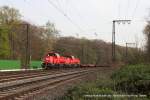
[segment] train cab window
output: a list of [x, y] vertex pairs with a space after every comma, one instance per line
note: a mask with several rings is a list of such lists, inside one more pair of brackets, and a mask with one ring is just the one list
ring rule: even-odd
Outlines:
[[56, 56], [55, 53], [48, 53], [47, 57], [48, 56]]
[[70, 57], [73, 59], [75, 59], [75, 57], [73, 56]]
[[55, 56], [58, 58], [61, 56], [57, 53], [55, 53]]

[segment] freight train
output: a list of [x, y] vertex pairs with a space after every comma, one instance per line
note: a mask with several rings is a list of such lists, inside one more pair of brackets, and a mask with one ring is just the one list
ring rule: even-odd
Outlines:
[[42, 68], [44, 69], [57, 68], [68, 67], [72, 67], [70, 68], [75, 67], [80, 67], [80, 60], [79, 59], [74, 57], [75, 56], [70, 55], [64, 56], [60, 56], [59, 53], [51, 52], [50, 52], [46, 54], [43, 59]]

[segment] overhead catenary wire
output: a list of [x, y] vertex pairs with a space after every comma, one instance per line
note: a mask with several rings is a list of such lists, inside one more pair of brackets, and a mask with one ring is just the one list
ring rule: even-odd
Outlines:
[[[61, 10], [65, 12], [64, 10], [66, 10], [62, 8], [62, 3], [61, 4], [59, 0], [55, 0], [57, 4], [59, 7], [59, 9], [63, 9]], [[62, 2], [64, 0], [62, 0], [60, 1]]]
[[120, 18], [120, 12], [121, 6], [120, 8], [121, 5], [120, 0], [118, 2], [118, 18]]
[[[64, 10], [64, 8], [63, 10], [61, 4], [59, 0], [56, 0], [56, 2], [51, 1], [53, 0], [48, 0], [48, 1], [50, 4], [51, 5], [58, 11], [62, 14], [63, 14], [64, 17], [68, 19], [66, 20], [69, 20], [76, 28], [80, 30], [80, 32], [78, 32], [78, 36], [77, 34], [78, 38], [81, 31], [82, 33], [85, 32], [87, 31], [85, 30], [84, 30], [79, 26], [77, 26], [79, 25], [75, 23], [70, 17], [71, 16], [68, 16]], [[83, 20], [82, 16], [81, 16], [76, 7], [75, 6], [74, 10], [77, 10], [77, 15], [80, 16], [81, 19]], [[94, 35], [95, 30], [94, 32], [92, 32]], [[56, 5], [56, 3], [57, 3], [57, 4]], [[86, 23], [86, 25], [87, 25], [87, 24]]]
[[75, 13], [79, 18], [80, 20], [84, 25], [85, 26], [89, 25], [88, 24], [86, 20], [85, 22], [85, 18], [80, 14], [78, 7], [77, 7], [73, 5], [71, 5], [71, 7]]
[[[73, 13], [77, 15], [77, 16], [80, 20], [80, 23], [81, 21], [83, 25], [87, 27], [88, 26], [90, 25], [86, 22], [88, 21], [85, 21], [85, 18], [81, 15], [79, 10], [77, 6], [76, 5], [72, 5], [72, 3], [68, 2], [67, 1], [68, 0], [63, 0], [61, 1], [65, 1], [67, 2], [63, 2], [66, 4], [64, 6], [66, 9], [73, 10]], [[61, 10], [62, 8], [65, 13], [66, 12], [68, 11], [64, 11], [65, 9], [63, 9], [60, 2], [58, 1], [60, 0], [56, 0], [56, 2]], [[86, 29], [83, 30], [86, 31]], [[67, 7], [68, 8], [66, 8], [66, 7]], [[68, 12], [68, 13], [69, 13], [70, 12]]]
[[58, 11], [65, 17], [66, 17], [67, 20], [71, 22], [74, 26], [82, 32], [83, 32], [83, 29], [75, 23], [74, 22], [67, 14], [56, 5], [50, 0], [48, 0], [49, 4], [51, 5]]
[[130, 5], [130, 0], [127, 0], [127, 4], [126, 15], [126, 19], [127, 19], [129, 12], [128, 13]]
[[132, 14], [131, 19], [134, 19], [135, 14], [140, 2], [140, 0], [137, 0], [135, 7]]

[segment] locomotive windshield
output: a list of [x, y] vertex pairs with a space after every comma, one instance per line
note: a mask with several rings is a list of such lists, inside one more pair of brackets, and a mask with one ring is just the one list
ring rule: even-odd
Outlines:
[[54, 56], [59, 57], [61, 56], [57, 53], [48, 53], [47, 56]]
[[73, 56], [70, 57], [73, 59], [75, 59], [75, 57]]
[[55, 53], [55, 56], [59, 57], [61, 56], [57, 53]]
[[56, 56], [55, 53], [48, 53], [47, 57], [48, 56]]

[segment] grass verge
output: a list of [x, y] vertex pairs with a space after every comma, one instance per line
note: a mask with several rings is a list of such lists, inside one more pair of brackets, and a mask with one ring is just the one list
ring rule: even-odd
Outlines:
[[[5, 70], [16, 69], [20, 69], [20, 61], [18, 60], [0, 60], [0, 70]], [[41, 61], [31, 61], [31, 65], [30, 63], [31, 68], [41, 68]]]

